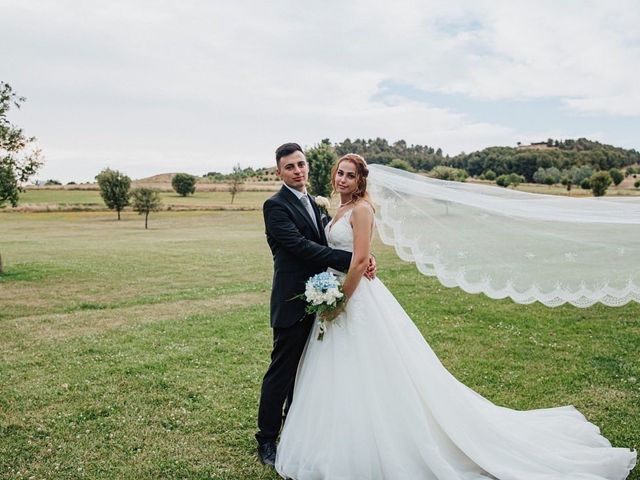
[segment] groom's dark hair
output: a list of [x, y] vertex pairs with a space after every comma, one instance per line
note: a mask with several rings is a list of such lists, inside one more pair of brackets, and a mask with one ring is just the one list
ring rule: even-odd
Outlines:
[[276, 163], [279, 168], [279, 163], [281, 158], [292, 154], [297, 151], [304, 153], [302, 149], [299, 144], [295, 143], [286, 143], [276, 148]]

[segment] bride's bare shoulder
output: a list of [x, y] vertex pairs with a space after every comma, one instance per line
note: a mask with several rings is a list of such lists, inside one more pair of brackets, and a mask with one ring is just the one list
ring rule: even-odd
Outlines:
[[361, 199], [354, 205], [352, 214], [358, 217], [368, 218], [372, 218], [374, 214], [374, 209], [370, 202], [364, 199]]

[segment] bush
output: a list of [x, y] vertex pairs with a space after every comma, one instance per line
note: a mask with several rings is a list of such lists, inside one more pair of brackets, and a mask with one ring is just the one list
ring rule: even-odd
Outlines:
[[513, 185], [514, 187], [515, 188], [526, 180], [523, 175], [519, 175], [515, 173], [512, 173], [508, 175], [508, 179], [509, 185]]
[[396, 158], [391, 161], [388, 165], [390, 167], [399, 169], [412, 172], [414, 171], [413, 167], [405, 160], [400, 159]]
[[196, 177], [192, 175], [185, 173], [177, 173], [172, 179], [172, 186], [175, 191], [180, 195], [184, 197], [190, 194], [195, 194]]
[[500, 175], [500, 176], [496, 178], [496, 184], [503, 187], [507, 187], [509, 184], [509, 179], [508, 175]]
[[634, 186], [636, 189], [640, 189], [640, 180], [637, 180], [634, 184]]
[[496, 179], [496, 173], [492, 170], [488, 169], [484, 174], [484, 177], [486, 180], [493, 181]]
[[594, 196], [605, 196], [607, 188], [611, 185], [612, 179], [609, 173], [605, 171], [601, 171], [594, 174], [591, 178], [591, 189]]
[[618, 186], [624, 179], [624, 175], [620, 170], [616, 168], [613, 168], [609, 170], [609, 174], [615, 186]]
[[59, 181], [54, 179], [50, 179], [45, 182], [45, 186], [56, 185], [61, 185], [63, 184]]
[[585, 190], [590, 190], [591, 188], [591, 182], [589, 178], [586, 178], [582, 180], [580, 184], [580, 187]]
[[464, 170], [446, 166], [437, 166], [428, 173], [430, 177], [439, 179], [444, 180], [464, 182], [468, 176], [468, 173]]

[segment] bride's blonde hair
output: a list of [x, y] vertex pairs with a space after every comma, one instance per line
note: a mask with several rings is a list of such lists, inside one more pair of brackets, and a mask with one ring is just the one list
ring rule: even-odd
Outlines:
[[363, 157], [354, 153], [349, 153], [339, 158], [332, 168], [331, 173], [331, 178], [332, 194], [336, 194], [336, 182], [335, 178], [338, 167], [344, 161], [348, 161], [356, 167], [356, 174], [357, 186], [356, 191], [353, 193], [354, 203], [360, 199], [364, 199], [371, 204], [367, 188], [367, 178], [369, 174], [367, 163]]

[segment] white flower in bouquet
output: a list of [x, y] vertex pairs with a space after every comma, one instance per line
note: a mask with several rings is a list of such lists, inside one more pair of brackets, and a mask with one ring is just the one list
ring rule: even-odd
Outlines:
[[341, 290], [341, 285], [333, 273], [329, 272], [323, 272], [310, 277], [307, 281], [305, 287], [305, 292], [299, 297], [304, 297], [308, 304], [306, 308], [306, 312], [312, 314], [317, 314], [317, 318], [320, 325], [320, 332], [317, 338], [321, 341], [326, 328], [325, 321], [319, 314], [331, 311], [338, 307], [341, 302], [345, 297]]

